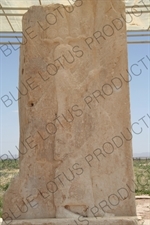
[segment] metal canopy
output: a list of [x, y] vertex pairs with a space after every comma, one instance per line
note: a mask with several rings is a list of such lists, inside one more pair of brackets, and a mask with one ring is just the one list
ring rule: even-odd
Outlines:
[[[0, 0], [0, 44], [16, 44], [16, 45], [20, 44], [22, 37], [22, 17], [25, 12], [33, 5], [47, 5], [53, 3], [60, 3], [65, 5], [69, 5], [74, 3], [75, 0], [20, 0]], [[129, 44], [150, 43], [150, 0], [125, 0], [126, 10], [126, 19], [127, 21], [131, 21], [131, 17], [133, 22], [127, 22], [127, 32], [128, 42]], [[115, 0], [118, 1], [120, 0]]]

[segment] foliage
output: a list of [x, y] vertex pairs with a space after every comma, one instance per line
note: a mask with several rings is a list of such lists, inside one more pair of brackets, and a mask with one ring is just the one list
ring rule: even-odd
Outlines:
[[10, 183], [15, 174], [18, 173], [19, 167], [19, 162], [18, 160], [14, 160], [11, 159], [7, 160], [1, 160], [0, 163], [0, 218], [2, 215], [2, 210], [3, 196], [4, 192], [8, 189]]
[[0, 171], [4, 169], [10, 170], [13, 169], [19, 169], [19, 161], [16, 159], [17, 160], [11, 159], [6, 160], [8, 159], [4, 160], [0, 160]]
[[135, 191], [136, 195], [140, 195], [144, 194], [146, 195], [150, 195], [150, 159], [144, 160], [144, 159], [142, 160], [134, 160], [134, 171], [135, 177], [136, 189]]

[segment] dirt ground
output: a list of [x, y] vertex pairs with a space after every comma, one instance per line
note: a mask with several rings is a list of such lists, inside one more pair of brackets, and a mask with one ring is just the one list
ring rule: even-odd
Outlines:
[[143, 196], [136, 196], [136, 201], [137, 215], [139, 219], [139, 225], [150, 225], [150, 196], [146, 196], [142, 195]]

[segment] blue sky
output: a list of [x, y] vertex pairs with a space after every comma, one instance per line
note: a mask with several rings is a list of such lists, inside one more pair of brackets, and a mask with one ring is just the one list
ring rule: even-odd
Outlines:
[[[150, 116], [150, 77], [149, 79], [150, 71], [150, 44], [128, 44], [128, 54], [129, 72], [132, 68], [135, 74], [141, 73], [141, 75], [137, 76], [132, 75], [132, 80], [130, 83], [130, 91], [131, 113], [131, 123], [138, 122], [142, 128], [142, 133], [138, 135], [134, 135], [133, 140], [133, 150], [134, 154], [141, 154], [144, 152], [150, 152], [150, 131], [149, 133], [150, 122], [149, 124], [150, 118], [146, 115], [149, 114]], [[15, 146], [18, 146], [19, 138], [19, 133], [18, 110], [18, 101], [13, 100], [13, 104], [9, 107], [5, 107], [1, 100], [0, 103], [0, 132], [1, 138], [0, 151], [0, 155], [6, 154], [10, 155], [10, 151], [14, 155], [19, 154]], [[6, 95], [10, 95], [9, 92], [11, 92], [16, 99], [18, 94], [16, 87], [18, 87], [19, 65], [19, 50], [12, 50], [12, 54], [7, 57], [0, 51], [0, 97]], [[138, 120], [143, 117], [144, 117], [145, 124], [142, 120]], [[143, 58], [143, 62], [139, 60]], [[15, 45], [14, 48], [18, 48]]]
[[[139, 66], [138, 70], [141, 69], [142, 71], [141, 75], [139, 76], [133, 76], [133, 78], [131, 82], [130, 83], [130, 93], [131, 115], [131, 119], [132, 123], [137, 121], [144, 116], [145, 116], [145, 120], [148, 125], [148, 126], [149, 127], [144, 126], [144, 122], [143, 125], [143, 132], [139, 135], [135, 136], [133, 139], [133, 152], [140, 153], [146, 152], [150, 152], [150, 135], [149, 128], [150, 122], [149, 124], [150, 119], [146, 115], [148, 112], [150, 116], [150, 60], [149, 62], [150, 56], [150, 45], [148, 44], [135, 44], [131, 45], [128, 45], [128, 57], [129, 69], [135, 62]], [[143, 63], [138, 61], [142, 59], [143, 57]], [[148, 55], [149, 59], [145, 56]], [[144, 63], [145, 65], [142, 64]]]

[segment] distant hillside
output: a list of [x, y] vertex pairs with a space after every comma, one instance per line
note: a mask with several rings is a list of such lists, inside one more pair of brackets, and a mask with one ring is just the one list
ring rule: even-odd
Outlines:
[[0, 155], [0, 160], [14, 159], [18, 159], [18, 155], [12, 155], [2, 154], [4, 155]]
[[150, 152], [145, 152], [141, 153], [133, 153], [133, 157], [136, 158], [150, 158]]
[[[142, 153], [133, 153], [133, 158], [150, 158], [150, 152], [144, 152]], [[1, 160], [12, 159], [18, 159], [18, 155], [1, 155], [0, 158], [0, 162]]]

